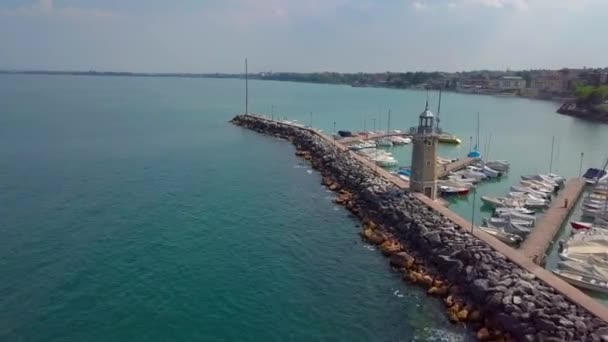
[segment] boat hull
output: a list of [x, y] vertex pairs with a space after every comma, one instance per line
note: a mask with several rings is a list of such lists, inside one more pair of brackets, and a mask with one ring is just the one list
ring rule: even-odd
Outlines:
[[563, 280], [577, 287], [601, 293], [605, 293], [608, 294], [608, 286], [604, 286], [593, 284], [577, 279], [577, 275], [572, 275], [568, 273], [557, 270], [553, 270], [553, 273]]
[[571, 221], [570, 224], [572, 228], [577, 230], [584, 229], [589, 229], [591, 228], [593, 224], [591, 223], [582, 222], [578, 221]]

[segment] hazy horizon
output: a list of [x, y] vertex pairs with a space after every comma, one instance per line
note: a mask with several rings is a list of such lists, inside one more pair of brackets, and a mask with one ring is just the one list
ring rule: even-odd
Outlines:
[[27, 70], [174, 73], [240, 73], [243, 69], [243, 58], [249, 57], [251, 72], [370, 72], [502, 70], [514, 70], [606, 67], [605, 56], [608, 49], [602, 42], [603, 33], [608, 31], [608, 22], [601, 17], [608, 9], [608, 1], [596, 0], [314, 0], [306, 1], [274, 0], [183, 1], [177, 4], [161, 0], [135, 0], [127, 2], [116, 0], [4, 0], [0, 6], [0, 39], [4, 44], [0, 56], [0, 69]]

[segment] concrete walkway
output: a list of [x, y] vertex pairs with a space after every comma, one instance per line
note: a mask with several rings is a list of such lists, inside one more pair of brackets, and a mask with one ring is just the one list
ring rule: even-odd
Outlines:
[[[550, 286], [574, 303], [578, 305], [597, 317], [608, 322], [608, 308], [558, 277], [551, 272], [536, 264], [527, 256], [501, 242], [493, 237], [474, 226], [472, 224], [442, 205], [440, 202], [434, 201], [420, 193], [415, 193], [416, 197], [430, 208], [444, 216], [455, 224], [472, 233], [474, 236], [483, 241], [494, 250], [502, 254], [510, 261], [531, 273], [546, 284]], [[405, 189], [409, 188], [409, 184], [381, 168], [376, 166], [374, 163], [363, 157], [351, 152], [344, 146], [333, 139], [313, 129], [304, 128], [330, 142], [335, 143], [337, 148], [344, 151], [349, 151], [354, 158], [370, 168], [377, 174], [384, 177], [401, 189]], [[569, 186], [574, 191], [571, 196], [575, 194], [577, 188], [572, 184], [572, 179], [562, 193], [564, 197]], [[544, 234], [539, 237], [548, 239], [543, 244], [548, 244], [553, 237]], [[571, 207], [576, 202], [573, 196], [569, 204]], [[553, 203], [560, 203], [558, 198]], [[580, 196], [580, 191], [577, 197]], [[303, 127], [295, 126], [299, 128]]]
[[[563, 190], [561, 190], [558, 196], [552, 201], [551, 205], [542, 218], [536, 225], [526, 239], [518, 251], [529, 258], [539, 257], [539, 261], [543, 259], [545, 253], [549, 247], [551, 242], [564, 223], [573, 208], [576, 204], [584, 188], [585, 184], [584, 180], [580, 178], [572, 178], [567, 181]], [[566, 198], [569, 201], [567, 207], [564, 206]]]

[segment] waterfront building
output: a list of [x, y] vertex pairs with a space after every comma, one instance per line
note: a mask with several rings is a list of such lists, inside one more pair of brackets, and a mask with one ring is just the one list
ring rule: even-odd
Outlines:
[[427, 99], [425, 109], [419, 116], [419, 123], [417, 127], [413, 127], [410, 129], [413, 139], [413, 145], [411, 166], [410, 189], [412, 191], [424, 193], [428, 197], [432, 199], [436, 199], [437, 189], [437, 167], [436, 163], [437, 159], [436, 153], [440, 130], [435, 124], [435, 118], [433, 114], [429, 109]]
[[531, 81], [531, 88], [538, 92], [555, 93], [564, 93], [567, 89], [569, 85], [567, 81], [568, 77], [567, 73], [556, 71], [546, 71], [533, 75]]
[[516, 90], [518, 91], [524, 89], [526, 86], [526, 80], [519, 76], [502, 76], [502, 77], [491, 80], [490, 84], [490, 88], [494, 90], [501, 91]]

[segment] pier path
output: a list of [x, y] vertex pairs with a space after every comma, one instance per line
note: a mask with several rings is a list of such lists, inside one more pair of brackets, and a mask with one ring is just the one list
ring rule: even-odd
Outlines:
[[[530, 258], [538, 257], [540, 261], [549, 247], [551, 242], [569, 215], [572, 209], [576, 204], [586, 184], [583, 179], [577, 178], [572, 178], [567, 181], [564, 188], [552, 202], [549, 208], [541, 219], [537, 223], [532, 231], [528, 236], [521, 246], [519, 250], [522, 254]], [[568, 206], [564, 206], [566, 198], [568, 201]]]
[[[531, 273], [547, 285], [552, 287], [568, 299], [604, 321], [608, 322], [608, 308], [547, 270], [535, 263], [524, 253], [510, 247], [481, 230], [446, 207], [440, 202], [431, 199], [420, 193], [413, 193], [417, 198], [426, 205], [487, 244], [489, 247], [505, 256], [508, 260]], [[396, 186], [402, 189], [409, 189], [409, 184], [398, 177], [394, 176], [371, 161], [351, 151], [337, 140], [313, 129], [278, 121], [273, 121], [262, 116], [252, 115], [256, 118], [283, 124], [290, 125], [307, 130], [333, 144], [339, 149], [349, 153], [357, 160]], [[569, 198], [569, 207], [564, 209], [565, 214], [556, 211], [552, 215], [557, 219], [546, 222], [547, 229], [559, 229], [576, 201]], [[538, 240], [541, 244], [547, 247], [554, 235], [538, 233]], [[578, 184], [571, 181], [561, 194], [566, 197], [566, 190], [570, 191], [570, 196], [576, 194], [577, 187], [570, 184]], [[553, 203], [560, 203], [559, 198]], [[557, 218], [562, 217], [561, 222]], [[582, 186], [578, 193], [579, 197]], [[563, 207], [563, 197], [561, 203]]]

